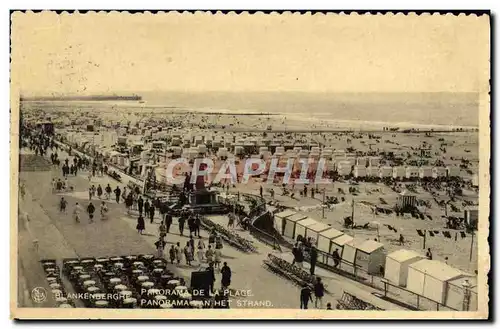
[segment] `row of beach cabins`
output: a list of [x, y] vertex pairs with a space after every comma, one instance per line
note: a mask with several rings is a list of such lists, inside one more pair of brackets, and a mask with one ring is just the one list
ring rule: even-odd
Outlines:
[[430, 260], [414, 251], [401, 249], [388, 254], [382, 243], [374, 240], [359, 240], [340, 231], [326, 224], [292, 210], [285, 210], [274, 215], [274, 224], [277, 231], [285, 237], [294, 240], [301, 236], [306, 239], [311, 238], [320, 252], [318, 261], [329, 266], [334, 266], [333, 258], [329, 256], [337, 249], [343, 263], [352, 264], [353, 267], [372, 275], [380, 275], [380, 267], [384, 268], [384, 278], [391, 285], [395, 287], [401, 287], [410, 292], [455, 310], [463, 310], [464, 290], [464, 283], [466, 278], [470, 284], [471, 295], [469, 309], [474, 311], [477, 307], [477, 277], [462, 271], [442, 262], [435, 260]]
[[[162, 131], [154, 134], [164, 133], [171, 137], [168, 143], [164, 140], [158, 139], [146, 142], [137, 138], [132, 139], [128, 136], [120, 136], [115, 132], [108, 132], [106, 138], [96, 136], [100, 140], [109, 140], [108, 144], [117, 145], [131, 149], [136, 149], [141, 153], [139, 157], [145, 161], [156, 162], [167, 162], [169, 158], [177, 158], [181, 157], [191, 160], [209, 155], [213, 152], [219, 159], [248, 157], [259, 158], [268, 161], [274, 158], [285, 161], [292, 158], [325, 159], [326, 170], [337, 172], [341, 176], [347, 176], [351, 175], [357, 178], [370, 177], [402, 179], [417, 179], [451, 177], [456, 177], [460, 175], [460, 168], [456, 166], [441, 167], [421, 166], [395, 166], [381, 165], [381, 156], [358, 156], [349, 153], [345, 150], [328, 147], [311, 146], [306, 144], [296, 144], [284, 145], [274, 138], [269, 146], [259, 146], [257, 138], [237, 139], [233, 142], [227, 139], [228, 135], [208, 136], [181, 136], [180, 133]], [[110, 158], [115, 165], [128, 166], [129, 154], [119, 152], [111, 147], [106, 147], [103, 153]], [[92, 138], [87, 133], [77, 132], [68, 132], [67, 137], [70, 143]], [[185, 141], [189, 146], [180, 142]]]

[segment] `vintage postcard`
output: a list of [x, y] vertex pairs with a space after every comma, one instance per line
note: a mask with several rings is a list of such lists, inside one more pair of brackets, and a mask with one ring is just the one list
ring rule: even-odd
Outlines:
[[490, 205], [490, 13], [424, 14], [293, 13], [128, 12], [11, 12], [11, 317], [21, 319], [196, 319], [453, 319], [488, 319], [490, 254], [488, 241]]

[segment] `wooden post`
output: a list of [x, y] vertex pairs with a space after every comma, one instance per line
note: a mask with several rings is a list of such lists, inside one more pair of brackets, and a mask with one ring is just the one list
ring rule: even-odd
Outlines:
[[426, 232], [428, 231], [424, 230], [423, 244], [423, 248], [425, 251], [426, 243], [426, 234], [427, 236]]
[[325, 216], [325, 200], [326, 188], [324, 188], [323, 191], [322, 209], [322, 217], [324, 220]]
[[353, 229], [355, 224], [354, 219], [354, 198], [353, 196], [352, 205], [352, 216], [351, 214], [352, 220], [352, 227]]
[[470, 250], [470, 263], [472, 260], [473, 249], [474, 237], [474, 230], [472, 229], [471, 243]]

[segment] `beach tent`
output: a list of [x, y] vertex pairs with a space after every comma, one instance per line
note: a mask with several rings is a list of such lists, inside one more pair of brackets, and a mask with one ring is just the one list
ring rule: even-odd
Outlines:
[[404, 249], [400, 249], [391, 253], [387, 255], [386, 259], [385, 278], [392, 283], [401, 286], [406, 286], [408, 273], [408, 269], [409, 265], [418, 261], [424, 259], [424, 257], [416, 252]]
[[318, 224], [319, 223], [315, 220], [309, 217], [299, 221], [296, 223], [295, 232], [295, 240], [299, 235], [303, 238], [305, 238], [306, 230], [307, 228], [316, 224]]
[[448, 282], [445, 303], [446, 306], [459, 311], [465, 311], [463, 303], [464, 299], [465, 289], [464, 284], [466, 280], [468, 281], [470, 294], [469, 305], [468, 311], [477, 311], [477, 277], [470, 275], [471, 276], [466, 276], [453, 279]]
[[274, 215], [274, 226], [282, 236], [283, 234], [284, 236], [285, 219], [288, 217], [296, 214], [296, 212], [291, 210], [285, 210], [285, 211], [278, 213]]
[[380, 266], [385, 266], [385, 251], [382, 243], [372, 240], [365, 240], [363, 241], [351, 240], [344, 245], [342, 255], [342, 259], [352, 264], [356, 267], [368, 272], [370, 274], [376, 274], [380, 272]]
[[344, 235], [344, 233], [334, 228], [330, 227], [330, 228], [324, 231], [323, 231], [318, 234], [317, 245], [318, 249], [326, 253], [330, 253], [332, 252], [331, 248], [332, 240], [343, 235]]
[[296, 223], [301, 220], [302, 220], [308, 217], [307, 216], [297, 213], [293, 215], [286, 218], [285, 217], [285, 221], [284, 236], [285, 236], [292, 239], [295, 239], [295, 231]]
[[306, 228], [305, 237], [307, 238], [311, 237], [317, 246], [317, 242], [319, 237], [319, 233], [327, 230], [330, 229], [330, 225], [321, 222], [317, 222], [316, 224], [309, 226]]
[[466, 276], [463, 272], [437, 260], [432, 260], [424, 259], [409, 265], [407, 281], [407, 289], [417, 294], [439, 303], [444, 304], [446, 298], [447, 286], [449, 281], [458, 279]]
[[331, 240], [331, 244], [330, 251], [332, 253], [337, 249], [339, 249], [339, 255], [342, 257], [345, 244], [353, 240], [354, 239], [353, 237], [346, 234], [344, 234], [342, 235], [337, 237]]

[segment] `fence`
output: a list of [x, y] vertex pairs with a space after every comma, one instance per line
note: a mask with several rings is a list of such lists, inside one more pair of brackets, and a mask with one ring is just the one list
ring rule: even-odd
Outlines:
[[[317, 250], [318, 254], [317, 262], [316, 266], [329, 270], [338, 274], [349, 278], [383, 292], [383, 296], [379, 297], [403, 307], [414, 310], [432, 310], [463, 311], [459, 309], [429, 299], [423, 296], [408, 290], [405, 288], [391, 283], [384, 278], [383, 275], [371, 274], [365, 269], [360, 266], [341, 259], [338, 260], [339, 264], [336, 268], [333, 255]], [[477, 299], [477, 292], [470, 290], [472, 305]], [[306, 260], [310, 262], [309, 254], [305, 253]]]

